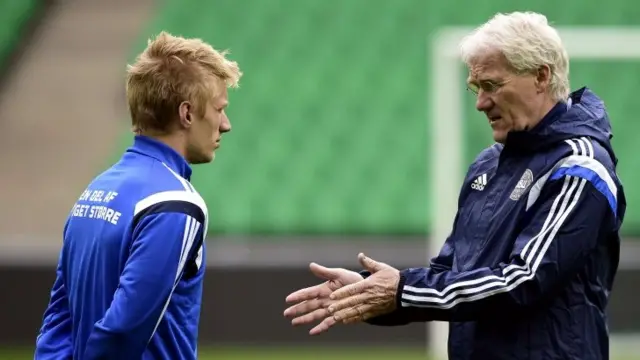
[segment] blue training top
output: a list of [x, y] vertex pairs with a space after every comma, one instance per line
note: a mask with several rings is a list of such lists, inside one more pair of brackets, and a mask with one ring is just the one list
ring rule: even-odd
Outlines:
[[83, 192], [71, 210], [64, 228], [64, 239], [50, 300], [37, 341], [35, 360], [58, 359], [88, 360], [93, 359], [197, 359], [197, 340], [205, 262], [205, 237], [209, 213], [203, 200], [190, 183], [191, 168], [184, 158], [168, 146], [148, 137], [136, 136], [133, 145], [115, 165], [95, 178]]

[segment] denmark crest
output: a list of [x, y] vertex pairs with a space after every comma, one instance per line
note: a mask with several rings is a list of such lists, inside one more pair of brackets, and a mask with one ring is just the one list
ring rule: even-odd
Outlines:
[[531, 170], [527, 169], [522, 176], [513, 190], [510, 196], [510, 199], [515, 201], [519, 199], [522, 195], [533, 182], [533, 174]]

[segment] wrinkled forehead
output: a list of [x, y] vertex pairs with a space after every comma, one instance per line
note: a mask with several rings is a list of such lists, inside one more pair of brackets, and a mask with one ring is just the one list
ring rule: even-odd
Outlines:
[[468, 69], [468, 75], [467, 82], [474, 82], [488, 80], [495, 80], [507, 76], [510, 72], [507, 60], [501, 53], [497, 52], [487, 52], [489, 53], [481, 54], [469, 60], [467, 65]]

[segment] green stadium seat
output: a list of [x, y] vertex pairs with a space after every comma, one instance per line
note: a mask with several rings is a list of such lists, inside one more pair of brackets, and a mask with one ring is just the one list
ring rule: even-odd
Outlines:
[[[225, 139], [214, 165], [198, 167], [193, 180], [210, 207], [212, 234], [423, 234], [430, 230], [428, 132], [430, 86], [428, 76], [429, 36], [440, 27], [456, 25], [472, 26], [482, 23], [496, 12], [527, 9], [546, 13], [553, 23], [561, 25], [634, 25], [640, 16], [640, 9], [630, 1], [593, 2], [544, 0], [539, 2], [498, 0], [486, 3], [468, 0], [452, 3], [418, 0], [375, 2], [368, 0], [329, 1], [317, 0], [196, 0], [188, 2], [167, 0], [144, 38], [163, 30], [182, 35], [200, 37], [220, 48], [231, 48], [232, 58], [238, 60], [245, 74], [239, 90], [231, 93], [229, 113], [234, 129]], [[640, 124], [633, 120], [635, 84], [640, 75], [640, 62], [580, 61], [572, 62], [572, 80], [575, 88], [587, 84], [607, 99], [614, 125], [616, 146], [621, 158], [620, 171], [631, 204], [640, 204], [640, 190], [628, 185], [640, 182], [640, 157], [634, 156], [639, 147], [634, 138]], [[472, 100], [465, 110], [465, 157], [469, 162], [481, 148], [490, 143], [490, 134], [484, 120], [474, 110]], [[640, 209], [630, 205], [624, 230], [627, 234], [640, 235]]]
[[24, 25], [35, 12], [42, 5], [43, 1], [39, 0], [0, 0], [0, 68], [4, 66], [6, 61], [19, 42], [24, 29]]

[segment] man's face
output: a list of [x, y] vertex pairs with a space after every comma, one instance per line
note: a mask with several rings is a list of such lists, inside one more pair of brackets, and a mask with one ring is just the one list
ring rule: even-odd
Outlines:
[[549, 77], [548, 67], [536, 74], [517, 74], [512, 70], [504, 56], [498, 52], [491, 52], [477, 58], [469, 64], [468, 86], [477, 96], [476, 109], [485, 113], [493, 132], [493, 137], [496, 142], [504, 143], [509, 132], [529, 129], [539, 122], [544, 115], [541, 111], [544, 101], [549, 99], [545, 92]]
[[225, 111], [228, 104], [228, 95], [227, 88], [223, 86], [223, 90], [220, 95], [210, 100], [207, 104], [205, 113], [202, 117], [194, 116], [188, 135], [186, 159], [190, 164], [198, 164], [211, 162], [215, 156], [215, 152], [220, 145], [222, 134], [231, 131], [231, 125]]

